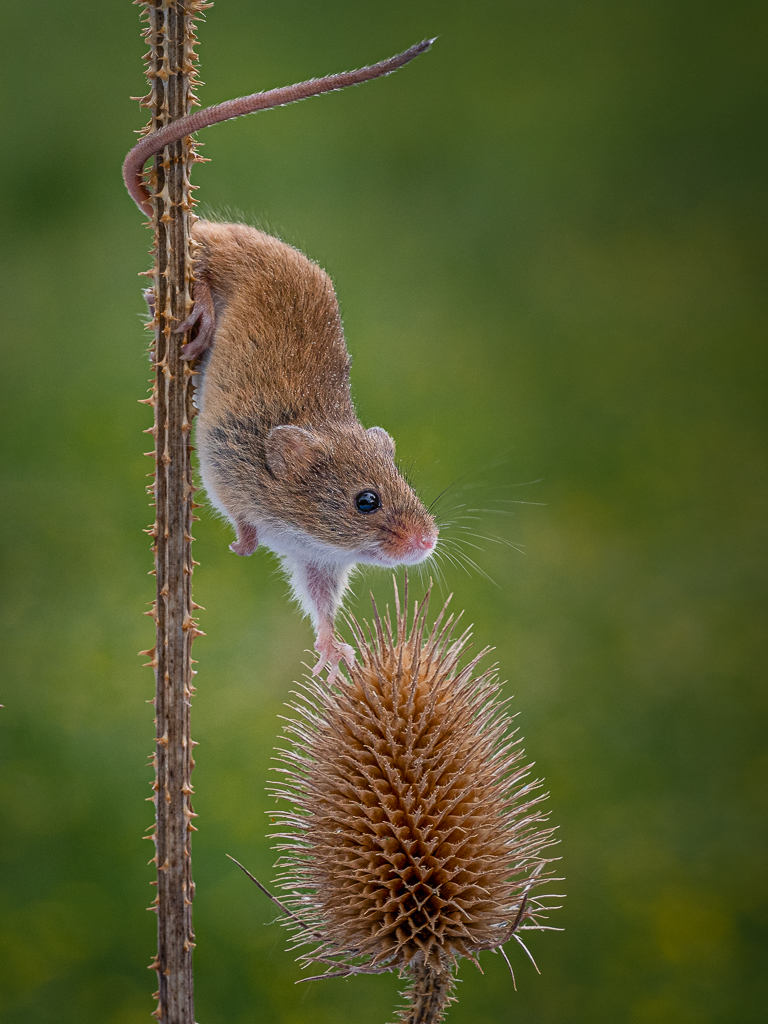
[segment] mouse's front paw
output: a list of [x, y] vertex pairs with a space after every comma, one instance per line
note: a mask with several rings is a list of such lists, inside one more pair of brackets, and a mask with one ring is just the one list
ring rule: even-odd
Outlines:
[[254, 553], [258, 547], [258, 535], [255, 527], [248, 523], [236, 522], [237, 540], [230, 545], [230, 550], [241, 556], [248, 556]]
[[321, 634], [316, 641], [315, 648], [321, 656], [312, 670], [314, 676], [319, 675], [326, 666], [329, 670], [328, 683], [333, 682], [338, 673], [340, 661], [344, 661], [349, 668], [355, 664], [355, 657], [354, 650], [350, 645], [338, 642], [332, 634]]

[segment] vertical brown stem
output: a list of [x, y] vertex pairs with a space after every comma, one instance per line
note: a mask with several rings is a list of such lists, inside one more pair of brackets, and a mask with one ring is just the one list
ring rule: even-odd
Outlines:
[[[156, 158], [150, 181], [155, 198], [154, 231], [154, 285], [155, 319], [153, 403], [154, 407], [156, 521], [153, 528], [157, 595], [153, 613], [156, 621], [156, 645], [151, 662], [156, 673], [155, 832], [157, 875], [158, 953], [153, 965], [159, 977], [155, 1017], [164, 1024], [194, 1024], [192, 957], [194, 942], [191, 911], [194, 889], [191, 872], [190, 843], [194, 813], [191, 804], [192, 742], [190, 732], [190, 699], [192, 690], [191, 643], [199, 632], [191, 615], [195, 606], [191, 599], [193, 494], [190, 437], [194, 375], [179, 352], [187, 337], [173, 333], [173, 326], [187, 317], [193, 273], [189, 242], [191, 200], [188, 170], [196, 158], [189, 139], [164, 149]], [[194, 99], [194, 18], [201, 5], [195, 0], [145, 0], [146, 38], [150, 45], [147, 74], [152, 89], [142, 103], [152, 110], [151, 132], [187, 114]]]
[[445, 1012], [449, 1004], [456, 999], [451, 995], [456, 984], [450, 970], [437, 970], [423, 963], [412, 969], [412, 987], [408, 990], [409, 1004], [400, 1011], [400, 1021], [404, 1024], [440, 1024], [444, 1019]]

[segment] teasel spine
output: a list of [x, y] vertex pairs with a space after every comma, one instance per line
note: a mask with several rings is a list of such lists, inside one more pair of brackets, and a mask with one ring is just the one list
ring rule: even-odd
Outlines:
[[[152, 319], [148, 326], [153, 331], [151, 396], [143, 401], [154, 408], [154, 424], [148, 431], [154, 438], [154, 475], [148, 490], [154, 499], [155, 521], [148, 529], [155, 561], [156, 597], [149, 612], [156, 625], [156, 646], [145, 652], [156, 678], [155, 705], [156, 744], [150, 760], [155, 769], [152, 800], [156, 810], [152, 838], [156, 847], [157, 895], [151, 907], [158, 916], [158, 950], [150, 966], [158, 976], [157, 1007], [152, 1015], [163, 1024], [194, 1024], [192, 902], [194, 895], [190, 844], [193, 822], [191, 773], [193, 766], [190, 709], [193, 675], [191, 653], [192, 641], [201, 633], [192, 614], [198, 609], [191, 596], [193, 497], [190, 433], [195, 412], [193, 402], [195, 371], [180, 357], [186, 335], [173, 333], [174, 325], [186, 319], [192, 303], [193, 263], [190, 241], [193, 198], [189, 175], [191, 165], [201, 159], [189, 137], [157, 154], [147, 179], [154, 198], [152, 268], [144, 274], [152, 279]], [[196, 100], [195, 22], [208, 5], [195, 0], [133, 0], [143, 8], [143, 35], [149, 46], [145, 66], [150, 92], [138, 101], [152, 113], [145, 135], [187, 114]]]

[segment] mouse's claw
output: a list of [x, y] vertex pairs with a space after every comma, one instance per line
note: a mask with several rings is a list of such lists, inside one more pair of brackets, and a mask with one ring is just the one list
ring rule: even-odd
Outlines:
[[355, 662], [354, 650], [350, 645], [338, 642], [332, 634], [319, 636], [315, 645], [320, 657], [312, 671], [312, 676], [318, 676], [327, 665], [328, 669], [327, 683], [332, 683], [338, 675], [340, 663], [343, 660], [348, 667], [354, 666]]
[[317, 662], [311, 670], [311, 674], [314, 676], [319, 676], [329, 659], [328, 655], [322, 653]]

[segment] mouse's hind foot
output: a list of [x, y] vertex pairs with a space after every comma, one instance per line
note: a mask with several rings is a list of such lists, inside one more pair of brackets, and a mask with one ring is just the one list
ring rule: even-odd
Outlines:
[[312, 670], [312, 676], [319, 676], [324, 668], [328, 668], [328, 675], [327, 682], [332, 683], [338, 674], [341, 661], [351, 668], [355, 663], [355, 655], [354, 650], [350, 645], [337, 641], [333, 634], [321, 633], [316, 640], [315, 647], [320, 656], [319, 660]]
[[182, 358], [189, 360], [197, 358], [210, 348], [213, 342], [216, 326], [214, 305], [209, 285], [205, 280], [195, 279], [195, 301], [191, 312], [187, 319], [175, 327], [174, 333], [184, 333], [197, 324], [198, 328], [195, 338], [184, 345], [181, 351]]

